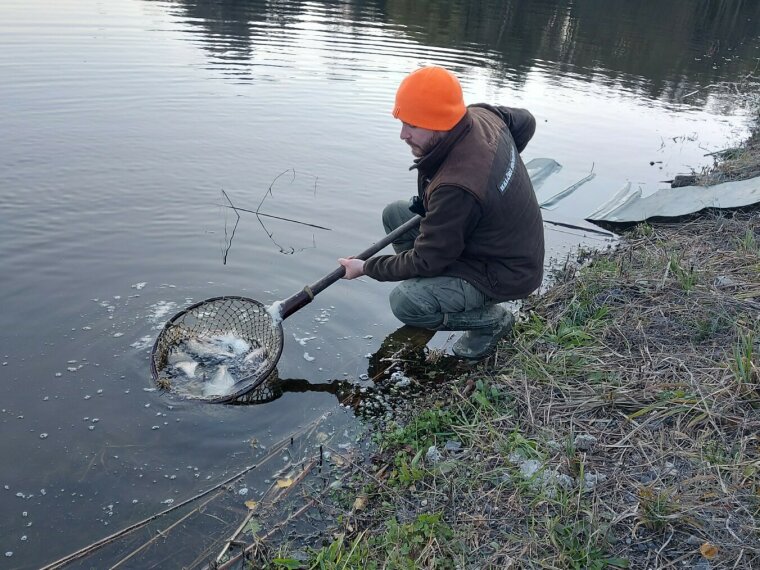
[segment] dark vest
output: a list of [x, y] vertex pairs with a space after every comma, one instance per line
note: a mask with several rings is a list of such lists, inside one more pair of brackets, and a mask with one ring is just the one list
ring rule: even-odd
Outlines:
[[543, 277], [544, 245], [543, 224], [540, 211], [529, 176], [507, 125], [498, 114], [481, 107], [469, 107], [466, 115], [431, 156], [427, 156], [418, 162], [418, 190], [426, 206], [431, 195], [441, 186], [451, 186], [459, 188], [475, 197], [482, 210], [481, 219], [465, 240], [465, 248], [458, 260], [445, 271], [446, 275], [461, 277], [479, 288], [497, 301], [524, 298], [540, 286]]

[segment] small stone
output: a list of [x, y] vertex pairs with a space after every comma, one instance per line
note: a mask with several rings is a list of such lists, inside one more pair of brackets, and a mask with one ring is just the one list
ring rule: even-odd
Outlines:
[[574, 487], [574, 482], [573, 478], [568, 475], [564, 474], [557, 474], [556, 479], [557, 485], [565, 490], [570, 490]]
[[595, 446], [597, 442], [597, 438], [594, 436], [586, 434], [582, 434], [575, 437], [574, 444], [575, 448], [581, 451], [587, 452], [591, 450]]
[[593, 490], [598, 484], [604, 482], [607, 478], [606, 474], [600, 473], [587, 473], [584, 477], [584, 490], [589, 491]]
[[716, 277], [714, 282], [716, 287], [723, 288], [732, 287], [736, 285], [736, 281], [728, 276], [720, 275]]
[[9, 558], [13, 556], [13, 552], [11, 551], [6, 551], [5, 554], [5, 556]]
[[540, 469], [541, 465], [540, 461], [534, 460], [526, 460], [520, 464], [520, 469], [521, 475], [525, 478], [529, 478], [536, 474], [536, 472]]
[[435, 445], [431, 445], [428, 449], [425, 456], [427, 461], [433, 464], [437, 463], [441, 460], [442, 456], [440, 452]]

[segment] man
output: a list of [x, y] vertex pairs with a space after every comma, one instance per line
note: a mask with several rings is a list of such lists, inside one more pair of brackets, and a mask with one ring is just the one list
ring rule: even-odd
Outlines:
[[465, 107], [459, 82], [453, 74], [440, 67], [426, 67], [409, 74], [398, 87], [393, 115], [402, 122], [400, 138], [410, 146], [418, 176], [418, 194], [410, 205], [403, 201], [388, 204], [383, 213], [383, 223], [388, 233], [418, 213], [424, 216], [418, 230], [407, 233], [393, 244], [396, 254], [380, 256], [365, 261], [341, 257], [347, 280], [366, 275], [380, 281], [402, 281], [389, 296], [394, 315], [407, 325], [435, 330], [466, 330], [452, 350], [459, 357], [478, 359], [490, 354], [514, 324], [514, 316], [497, 302], [525, 298], [539, 286], [543, 276], [544, 242], [542, 217], [527, 171], [519, 155], [533, 136], [536, 121], [528, 111], [480, 104]]

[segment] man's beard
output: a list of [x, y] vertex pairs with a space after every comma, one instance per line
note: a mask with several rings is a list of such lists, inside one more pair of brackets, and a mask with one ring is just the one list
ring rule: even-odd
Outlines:
[[429, 139], [424, 146], [420, 146], [412, 144], [409, 144], [413, 155], [418, 158], [420, 158], [430, 153], [440, 142], [444, 137], [445, 133], [439, 132]]

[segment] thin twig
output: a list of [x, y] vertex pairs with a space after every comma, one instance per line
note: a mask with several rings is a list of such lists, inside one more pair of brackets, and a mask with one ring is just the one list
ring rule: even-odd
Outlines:
[[293, 223], [327, 231], [332, 231], [332, 229], [327, 227], [290, 218], [283, 217], [264, 213], [235, 206], [230, 206], [222, 204], [218, 204], [219, 207], [230, 208], [236, 211], [250, 213], [260, 216], [279, 220]]
[[223, 265], [226, 265], [228, 256], [235, 234], [237, 228], [240, 220], [240, 216], [235, 208], [226, 192], [222, 189], [222, 195], [226, 198], [234, 212], [236, 216], [236, 220], [232, 232], [232, 234], [227, 241], [227, 231], [226, 216], [225, 217], [225, 240], [228, 243], [223, 254]]

